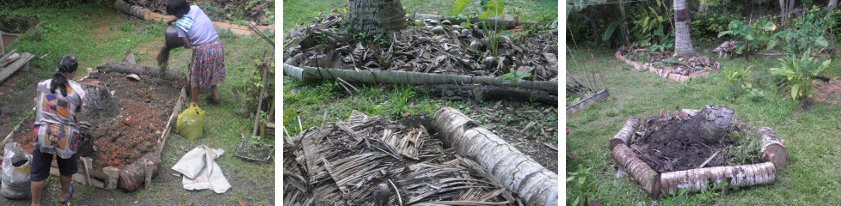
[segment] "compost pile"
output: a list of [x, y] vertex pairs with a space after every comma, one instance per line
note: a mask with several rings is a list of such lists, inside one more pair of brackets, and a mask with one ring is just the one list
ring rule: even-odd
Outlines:
[[650, 51], [633, 47], [621, 47], [619, 50], [620, 54], [633, 61], [641, 63], [659, 68], [668, 69], [675, 73], [683, 75], [687, 75], [698, 72], [720, 69], [720, 64], [708, 57], [702, 54], [689, 57], [675, 57], [673, 51]]
[[[261, 25], [269, 25], [273, 21], [274, 15], [274, 1], [260, 0], [256, 1], [252, 0], [210, 0], [196, 2], [205, 12], [209, 16], [214, 20], [219, 20], [234, 21], [237, 17], [233, 14], [240, 14], [245, 18], [256, 22]], [[158, 13], [166, 14], [166, 5], [169, 0], [124, 0], [127, 4], [141, 6]]]
[[732, 118], [734, 115], [732, 111], [726, 108], [709, 106], [703, 110], [680, 110], [673, 116], [664, 110], [661, 115], [645, 119], [635, 136], [635, 140], [631, 147], [641, 159], [659, 173], [699, 168], [702, 164], [706, 167], [715, 166], [723, 166], [727, 164], [731, 146], [740, 144], [730, 138], [735, 129], [742, 132], [742, 127], [730, 126], [735, 122]]
[[505, 201], [512, 204], [518, 201], [511, 192], [494, 183], [492, 179], [484, 178], [483, 171], [477, 163], [457, 155], [452, 151], [444, 148], [442, 141], [431, 137], [423, 123], [428, 124], [429, 119], [392, 122], [388, 119], [380, 116], [369, 117], [354, 110], [346, 121], [308, 130], [284, 142], [284, 201], [290, 205], [410, 205], [416, 203], [436, 201], [493, 202], [499, 203]]
[[[480, 26], [467, 24], [455, 25], [446, 20], [442, 21], [428, 20], [410, 25], [405, 29], [388, 37], [370, 38], [362, 37], [348, 29], [341, 15], [334, 14], [317, 20], [313, 25], [296, 28], [289, 32], [284, 52], [285, 62], [298, 66], [305, 66], [359, 70], [387, 70], [485, 76], [500, 76], [515, 70], [520, 73], [532, 75], [525, 80], [551, 80], [556, 78], [558, 73], [557, 56], [557, 30], [549, 31], [527, 32], [517, 28], [510, 31], [515, 38], [502, 35], [492, 38], [491, 32], [482, 30]], [[492, 39], [497, 39], [497, 54], [492, 53]]]
[[[77, 152], [82, 156], [93, 158], [94, 168], [101, 168], [110, 166], [122, 169], [147, 153], [154, 152], [164, 129], [173, 106], [179, 94], [178, 83], [149, 77], [145, 77], [138, 81], [127, 80], [124, 74], [116, 73], [100, 73], [92, 73], [88, 78], [81, 82], [86, 92], [83, 111], [79, 117], [82, 132]], [[24, 149], [31, 153], [34, 137], [31, 132], [31, 127], [24, 127], [16, 132], [16, 140], [19, 144], [24, 145]], [[35, 120], [31, 118], [24, 123], [30, 124]]]

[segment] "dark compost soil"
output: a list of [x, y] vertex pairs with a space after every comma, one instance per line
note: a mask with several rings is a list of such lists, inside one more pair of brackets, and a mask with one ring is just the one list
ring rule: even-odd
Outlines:
[[658, 116], [647, 119], [639, 131], [643, 134], [631, 146], [640, 157], [646, 163], [659, 173], [684, 170], [697, 168], [707, 159], [712, 156], [716, 151], [720, 152], [704, 167], [721, 166], [728, 164], [729, 149], [735, 142], [730, 139], [729, 134], [721, 138], [717, 141], [706, 141], [698, 135], [701, 129], [698, 124], [693, 124], [692, 120]]
[[[95, 73], [82, 82], [85, 86], [88, 93], [85, 99], [83, 112], [80, 116], [81, 125], [89, 124], [90, 128], [82, 130], [78, 152], [81, 156], [94, 157], [94, 168], [113, 166], [121, 169], [143, 155], [154, 150], [164, 129], [173, 106], [180, 92], [179, 84], [147, 76], [141, 77], [141, 81], [131, 81], [126, 79], [124, 74], [114, 73]], [[29, 125], [18, 130], [15, 135], [15, 140], [25, 146], [26, 150], [31, 152], [34, 139]], [[95, 93], [93, 87], [108, 88], [103, 92]], [[30, 118], [23, 123], [31, 125], [35, 118]]]

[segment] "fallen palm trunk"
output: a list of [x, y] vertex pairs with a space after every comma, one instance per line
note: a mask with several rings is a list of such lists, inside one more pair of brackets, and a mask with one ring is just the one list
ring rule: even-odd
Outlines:
[[[650, 165], [640, 159], [636, 152], [628, 146], [634, 137], [640, 123], [647, 121], [636, 118], [629, 118], [620, 130], [610, 141], [609, 146], [612, 156], [616, 161], [619, 167], [623, 168], [640, 186], [654, 198], [675, 194], [680, 190], [686, 190], [690, 192], [698, 192], [712, 187], [711, 183], [717, 184], [726, 183], [728, 187], [733, 188], [772, 184], [776, 179], [776, 170], [785, 166], [787, 156], [782, 143], [771, 128], [765, 127], [758, 129], [758, 133], [762, 136], [762, 158], [765, 162], [756, 164], [744, 165], [710, 167], [660, 173], [652, 169]], [[678, 112], [677, 117], [683, 121], [700, 125], [697, 131], [700, 136], [720, 137], [724, 134], [729, 133], [734, 115], [733, 111], [723, 107], [707, 106], [702, 110], [691, 110], [683, 109]], [[672, 118], [668, 115], [662, 115], [648, 121], [661, 121]], [[719, 138], [711, 138], [704, 141], [719, 141]]]
[[627, 145], [620, 144], [612, 148], [612, 156], [622, 168], [625, 168], [626, 172], [638, 183], [640, 184], [645, 191], [655, 198], [660, 195], [660, 175], [639, 158]]
[[[131, 5], [127, 3], [122, 0], [116, 0], [114, 4], [114, 8], [122, 12], [145, 20], [161, 22], [167, 22], [171, 16], [166, 15], [157, 13], [153, 11], [143, 7], [135, 5]], [[249, 36], [255, 33], [247, 26], [238, 25], [226, 22], [213, 21], [214, 26], [221, 29], [225, 29], [229, 30], [233, 33], [239, 35]], [[260, 31], [267, 30], [274, 32], [274, 26], [256, 26]]]
[[505, 187], [518, 193], [520, 198], [529, 205], [557, 205], [557, 188], [558, 182], [556, 173], [552, 172], [530, 158], [492, 132], [453, 108], [443, 108], [438, 110], [433, 121], [433, 126], [451, 146], [458, 153], [478, 163], [484, 170]]
[[608, 90], [604, 89], [574, 104], [567, 107], [566, 110], [567, 115], [577, 112], [583, 109], [587, 106], [591, 104], [597, 103], [606, 100], [609, 95]]
[[502, 79], [493, 77], [440, 74], [414, 72], [394, 71], [369, 71], [371, 70], [358, 71], [345, 69], [323, 68], [317, 68], [305, 66], [299, 67], [284, 63], [283, 68], [284, 75], [286, 75], [305, 82], [318, 82], [328, 80], [333, 80], [340, 78], [348, 82], [375, 84], [379, 83], [423, 85], [432, 84], [477, 84], [499, 86], [518, 88], [533, 89], [546, 91], [552, 94], [557, 94], [557, 81], [521, 81], [517, 83], [511, 83]]
[[676, 194], [679, 190], [684, 189], [690, 192], [699, 192], [708, 188], [712, 188], [710, 183], [720, 184], [725, 182], [731, 188], [745, 187], [770, 184], [776, 180], [776, 169], [773, 163], [769, 162], [749, 165], [725, 166], [693, 169], [673, 172], [667, 172], [660, 175], [660, 194], [668, 194], [672, 195]]
[[639, 123], [639, 119], [637, 118], [632, 118], [634, 117], [628, 119], [624, 125], [616, 135], [610, 140], [610, 144], [609, 147], [611, 150], [616, 146], [620, 144], [628, 144], [633, 133]]
[[521, 22], [518, 17], [508, 18], [509, 19], [503, 18], [492, 18], [482, 19], [477, 17], [473, 17], [469, 19], [454, 17], [445, 17], [440, 15], [428, 14], [422, 14], [414, 13], [414, 19], [419, 20], [434, 20], [441, 21], [446, 20], [450, 21], [453, 25], [457, 25], [463, 22], [480, 23], [485, 23], [488, 27], [492, 28], [495, 26], [506, 30], [514, 28], [521, 25], [532, 25], [535, 23], [529, 22]]
[[515, 88], [487, 85], [460, 85], [448, 84], [446, 85], [424, 85], [416, 87], [416, 88], [423, 93], [439, 96], [449, 96], [466, 97], [478, 102], [502, 100], [511, 101], [534, 102], [549, 105], [557, 105], [558, 97], [545, 91], [539, 90]]

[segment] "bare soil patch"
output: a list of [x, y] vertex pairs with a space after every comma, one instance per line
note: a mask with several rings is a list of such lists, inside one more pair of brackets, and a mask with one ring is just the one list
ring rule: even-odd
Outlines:
[[[88, 93], [86, 97], [86, 105], [80, 118], [80, 122], [91, 125], [89, 129], [84, 129], [79, 147], [79, 155], [94, 158], [94, 168], [113, 166], [121, 169], [147, 153], [154, 151], [172, 108], [180, 92], [179, 84], [151, 77], [142, 77], [140, 81], [131, 81], [126, 79], [124, 74], [114, 73], [94, 73], [87, 79], [82, 81]], [[34, 140], [31, 130], [31, 124], [35, 119], [30, 117], [15, 134], [15, 140], [26, 148], [31, 153]], [[94, 92], [95, 88], [108, 88], [103, 92]]]
[[819, 102], [822, 102], [834, 104], [841, 104], [841, 80], [836, 79], [832, 79], [827, 82], [821, 81], [814, 81], [815, 94], [814, 99]]

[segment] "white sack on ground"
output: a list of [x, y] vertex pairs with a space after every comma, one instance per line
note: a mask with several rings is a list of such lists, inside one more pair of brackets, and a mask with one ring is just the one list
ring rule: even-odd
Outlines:
[[225, 193], [231, 186], [230, 184], [224, 176], [220, 166], [214, 160], [223, 154], [225, 150], [210, 148], [204, 145], [200, 145], [186, 154], [171, 168], [177, 172], [176, 176], [182, 176], [182, 183], [185, 189], [190, 190], [198, 190], [211, 189], [217, 193]]

